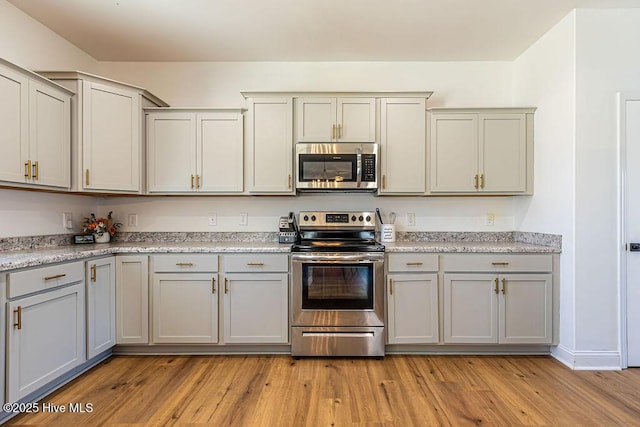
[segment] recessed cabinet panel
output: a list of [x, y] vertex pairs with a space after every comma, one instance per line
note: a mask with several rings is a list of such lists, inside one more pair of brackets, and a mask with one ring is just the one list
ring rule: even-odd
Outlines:
[[490, 192], [507, 192], [526, 191], [526, 122], [524, 114], [511, 114], [491, 115], [483, 114], [479, 116], [480, 134], [480, 168], [484, 176], [483, 181], [484, 186], [483, 191]]
[[199, 177], [200, 191], [209, 192], [243, 192], [243, 124], [242, 115], [237, 114], [211, 113], [211, 114], [197, 114], [197, 130], [196, 134], [199, 164], [197, 169], [201, 172]]
[[297, 142], [328, 142], [336, 139], [336, 98], [298, 98], [298, 138]]
[[83, 106], [83, 143], [84, 187], [88, 189], [136, 192], [140, 190], [140, 154], [141, 150], [140, 131], [140, 96], [137, 92], [122, 90], [92, 82], [84, 81], [83, 86], [84, 101]]
[[291, 195], [295, 194], [294, 186], [293, 157], [293, 102], [291, 97], [285, 98], [263, 98], [252, 99], [248, 126], [249, 138], [249, 192], [259, 194], [284, 194]]
[[195, 172], [196, 153], [195, 138], [195, 115], [183, 113], [163, 113], [161, 114], [148, 114], [147, 119], [148, 158], [147, 169], [149, 192], [185, 192], [191, 190], [192, 182], [192, 176]]
[[440, 114], [431, 116], [430, 171], [431, 192], [475, 192], [478, 151], [477, 144], [478, 122], [477, 115], [469, 114], [457, 114], [453, 115]]
[[86, 282], [87, 293], [87, 360], [92, 358], [114, 346], [116, 341], [116, 291], [115, 262], [114, 257], [109, 257], [87, 262]]
[[393, 98], [395, 99], [381, 99], [381, 124], [380, 128], [381, 152], [381, 175], [380, 194], [424, 194], [426, 187], [425, 169], [426, 165], [425, 152], [426, 154], [425, 100], [421, 98]]
[[337, 130], [337, 139], [341, 142], [375, 142], [375, 98], [337, 98], [337, 125], [339, 126]]
[[29, 125], [29, 100], [28, 79], [22, 75], [0, 66], [0, 180], [10, 182], [21, 183], [26, 181], [25, 170], [29, 155], [28, 129]]
[[498, 343], [497, 298], [495, 291], [495, 284], [496, 276], [488, 274], [445, 274], [444, 279], [444, 343]]
[[502, 304], [500, 312], [500, 343], [514, 344], [523, 343], [531, 343], [550, 344], [552, 340], [552, 283], [551, 274], [512, 274], [500, 276]]
[[394, 274], [388, 276], [387, 291], [387, 335], [389, 344], [418, 344], [435, 343], [439, 342], [438, 325], [438, 281], [437, 274]]
[[149, 296], [148, 255], [123, 255], [116, 257], [116, 294], [117, 298], [116, 307], [116, 344], [147, 344], [149, 340]]

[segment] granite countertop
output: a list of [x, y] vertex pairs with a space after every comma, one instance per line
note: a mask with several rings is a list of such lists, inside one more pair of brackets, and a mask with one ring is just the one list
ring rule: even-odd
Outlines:
[[4, 271], [61, 262], [65, 262], [114, 254], [159, 253], [244, 253], [248, 252], [259, 253], [290, 253], [290, 244], [280, 244], [276, 242], [239, 242], [222, 241], [220, 242], [188, 242], [184, 243], [166, 242], [152, 242], [148, 243], [138, 242], [121, 242], [105, 244], [69, 245], [55, 248], [51, 247], [18, 251], [0, 252], [0, 271]]
[[[161, 239], [149, 242], [131, 241], [122, 241], [106, 244], [67, 245], [25, 249], [17, 251], [8, 250], [0, 252], [0, 271], [6, 271], [61, 262], [65, 262], [114, 254], [157, 253], [286, 253], [290, 252], [290, 244], [280, 244], [270, 239], [256, 239], [225, 241], [173, 241], [175, 235], [168, 239]], [[542, 244], [538, 236], [529, 237], [515, 236], [521, 241], [516, 241], [508, 234], [497, 239], [482, 239], [483, 236], [464, 234], [425, 236], [429, 238], [436, 237], [441, 240], [420, 240], [400, 241], [393, 243], [384, 243], [387, 252], [474, 253], [561, 253], [561, 244]]]

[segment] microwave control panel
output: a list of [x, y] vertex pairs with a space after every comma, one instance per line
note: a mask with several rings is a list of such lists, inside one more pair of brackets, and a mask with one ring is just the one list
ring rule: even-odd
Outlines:
[[376, 176], [375, 169], [376, 171], [375, 158], [375, 154], [363, 154], [362, 157], [363, 170], [362, 173], [362, 181], [367, 182], [376, 182]]

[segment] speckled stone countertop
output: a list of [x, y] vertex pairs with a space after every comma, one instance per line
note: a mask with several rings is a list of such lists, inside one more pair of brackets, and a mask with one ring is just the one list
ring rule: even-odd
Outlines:
[[144, 243], [124, 243], [94, 244], [71, 246], [71, 245], [54, 248], [49, 247], [45, 248], [12, 252], [0, 252], [0, 271], [12, 270], [22, 268], [77, 260], [114, 254], [155, 253], [244, 253], [248, 252], [259, 253], [290, 253], [290, 244], [279, 244], [275, 242], [224, 242], [199, 242], [177, 243], [160, 242]]
[[[144, 233], [123, 233], [115, 242], [107, 244], [69, 245], [70, 235], [42, 236], [11, 238], [0, 241], [0, 271], [6, 271], [61, 262], [65, 262], [113, 254], [154, 253], [289, 253], [291, 244], [277, 244], [277, 234], [273, 233]], [[416, 233], [398, 233], [398, 242], [384, 244], [387, 252], [475, 253], [561, 253], [561, 236], [549, 234], [514, 232], [481, 233], [467, 232], [420, 232]]]

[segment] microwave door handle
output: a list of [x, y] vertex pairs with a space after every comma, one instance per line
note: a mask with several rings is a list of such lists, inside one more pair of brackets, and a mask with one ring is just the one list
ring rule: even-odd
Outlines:
[[356, 186], [359, 188], [361, 187], [362, 171], [362, 149], [358, 147], [356, 157], [357, 169], [356, 173], [357, 175], [357, 182]]

